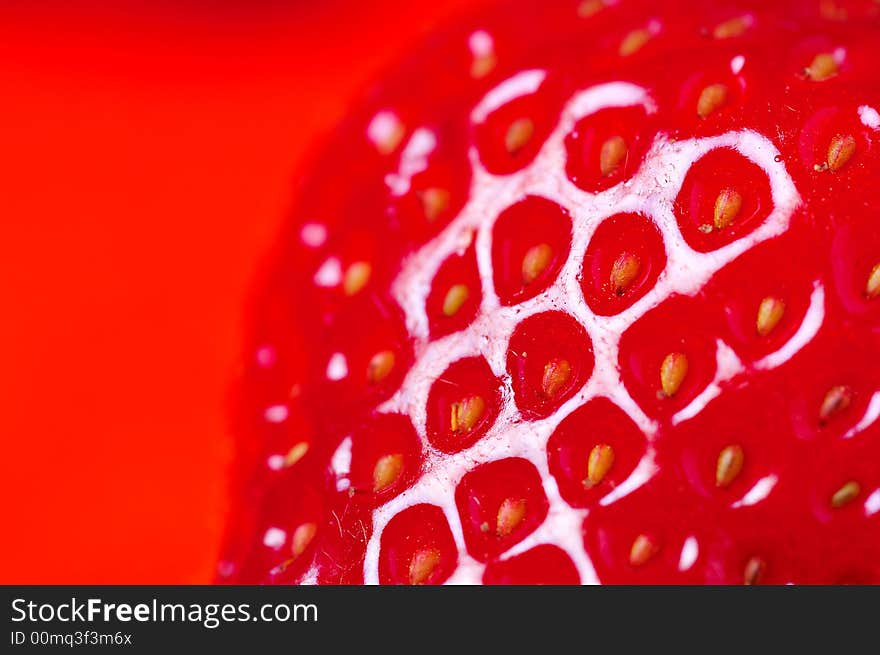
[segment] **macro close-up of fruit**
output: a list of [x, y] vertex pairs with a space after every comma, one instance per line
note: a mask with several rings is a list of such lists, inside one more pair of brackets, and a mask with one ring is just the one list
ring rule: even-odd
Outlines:
[[[0, 406], [2, 519], [9, 536], [0, 543], [0, 583], [7, 585], [188, 585], [221, 595], [252, 592], [272, 601], [348, 598], [349, 591], [316, 589], [312, 585], [801, 585], [880, 585], [880, 4], [877, 0], [556, 0], [540, 3], [523, 0], [185, 0], [9, 0], [0, 4], [0, 144], [2, 148], [0, 270]], [[462, 616], [468, 602], [490, 603], [516, 590], [444, 590]], [[523, 603], [561, 623], [578, 601]], [[384, 599], [421, 591], [377, 589], [370, 609], [405, 621]], [[610, 597], [617, 590], [594, 587], [527, 592]], [[275, 639], [268, 621], [255, 620], [250, 630]]]
[[869, 0], [670, 2], [585, 0], [547, 3], [504, 1], [468, 12], [435, 32], [366, 91], [295, 183], [294, 202], [253, 301], [244, 372], [235, 390], [236, 490], [217, 582], [337, 584], [789, 584], [880, 583], [880, 4]]

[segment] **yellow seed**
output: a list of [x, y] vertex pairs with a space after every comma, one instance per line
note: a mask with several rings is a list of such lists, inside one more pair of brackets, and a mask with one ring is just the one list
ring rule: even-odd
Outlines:
[[766, 567], [766, 563], [761, 559], [757, 557], [753, 557], [748, 560], [744, 569], [744, 585], [755, 585], [759, 584], [764, 574]]
[[636, 256], [626, 252], [622, 252], [614, 262], [612, 266], [610, 277], [611, 288], [613, 293], [618, 296], [623, 296], [629, 289], [638, 276], [641, 270], [641, 262]]
[[660, 374], [662, 392], [664, 396], [669, 397], [674, 396], [678, 391], [688, 371], [688, 359], [683, 353], [670, 353], [664, 359], [661, 365]]
[[291, 551], [294, 557], [300, 556], [307, 548], [313, 539], [317, 530], [317, 525], [314, 523], [304, 523], [297, 527], [293, 534], [291, 541]]
[[572, 368], [569, 362], [564, 359], [553, 359], [545, 365], [542, 380], [542, 391], [546, 397], [551, 398], [558, 394], [570, 380], [572, 372]]
[[346, 270], [343, 281], [343, 289], [346, 295], [350, 296], [354, 295], [363, 289], [369, 281], [372, 271], [370, 263], [359, 261], [351, 264]]
[[725, 188], [720, 191], [715, 203], [713, 220], [715, 228], [719, 230], [725, 229], [734, 221], [741, 210], [743, 201], [742, 195], [733, 189]]
[[578, 6], [577, 12], [579, 17], [584, 18], [588, 18], [593, 16], [603, 9], [605, 6], [604, 0], [582, 0]]
[[826, 163], [829, 170], [836, 173], [848, 163], [854, 154], [856, 149], [856, 141], [852, 135], [837, 135], [831, 139], [828, 151]]
[[824, 425], [833, 416], [842, 412], [850, 405], [852, 398], [852, 392], [847, 386], [834, 386], [826, 394], [821, 404], [819, 413], [820, 425]]
[[475, 56], [471, 64], [470, 72], [472, 77], [478, 79], [486, 76], [494, 69], [497, 63], [497, 59], [495, 53], [491, 51], [486, 53]]
[[719, 83], [709, 85], [702, 90], [697, 103], [697, 113], [700, 118], [706, 118], [726, 103], [729, 95], [729, 91], [727, 86]]
[[651, 39], [651, 32], [647, 29], [637, 29], [628, 33], [622, 41], [619, 47], [619, 54], [622, 56], [629, 56], [634, 54], [640, 50]]
[[448, 317], [454, 316], [458, 312], [469, 297], [469, 290], [467, 286], [463, 284], [455, 284], [448, 290], [444, 300], [442, 310], [444, 315]]
[[373, 491], [377, 493], [383, 491], [388, 488], [396, 482], [400, 475], [403, 467], [403, 455], [396, 453], [383, 456], [376, 463], [373, 473]]
[[740, 16], [723, 22], [717, 25], [713, 31], [713, 37], [720, 40], [723, 39], [733, 38], [743, 34], [751, 24], [751, 18], [747, 16]]
[[509, 154], [515, 155], [519, 152], [526, 146], [533, 136], [535, 127], [533, 121], [527, 118], [522, 118], [514, 121], [509, 127], [505, 136], [505, 147]]
[[813, 81], [822, 81], [828, 79], [837, 75], [839, 71], [839, 67], [837, 62], [831, 53], [820, 53], [814, 57], [811, 64], [805, 71], [806, 75]]
[[628, 150], [625, 140], [620, 136], [613, 136], [606, 140], [603, 144], [600, 151], [600, 171], [603, 176], [607, 176], [617, 170], [620, 165], [624, 162], [628, 154]]
[[631, 565], [636, 567], [641, 566], [648, 562], [656, 553], [658, 549], [655, 543], [646, 535], [640, 534], [635, 539], [631, 547], [629, 560]]
[[367, 376], [368, 382], [374, 384], [379, 382], [386, 378], [393, 369], [395, 362], [395, 354], [389, 350], [377, 352], [370, 360], [367, 369]]
[[857, 482], [853, 481], [849, 481], [837, 490], [833, 495], [831, 499], [831, 504], [833, 508], [838, 509], [852, 502], [859, 495], [861, 488]]
[[526, 501], [522, 499], [517, 499], [507, 498], [501, 504], [497, 515], [496, 532], [499, 537], [504, 537], [510, 535], [517, 528], [524, 518], [526, 511]]
[[437, 567], [440, 561], [440, 553], [435, 549], [423, 549], [418, 551], [414, 554], [409, 566], [409, 581], [411, 585], [423, 585]]
[[587, 477], [583, 484], [587, 488], [591, 488], [601, 483], [607, 474], [614, 462], [615, 456], [612, 447], [606, 444], [598, 444], [592, 448], [588, 458]]
[[553, 250], [549, 244], [543, 243], [532, 247], [526, 253], [522, 262], [522, 277], [524, 284], [529, 284], [535, 281], [549, 266], [553, 255]]
[[865, 291], [866, 297], [870, 300], [880, 297], [880, 261], [872, 269], [867, 281]]
[[292, 447], [285, 456], [284, 463], [286, 467], [292, 466], [302, 459], [309, 450], [309, 444], [306, 442], [299, 442]]
[[760, 304], [758, 309], [756, 323], [756, 329], [759, 336], [764, 337], [768, 336], [780, 322], [784, 314], [785, 308], [784, 302], [779, 298], [768, 296], [763, 299]]
[[744, 461], [744, 453], [742, 447], [738, 445], [731, 445], [724, 448], [719, 454], [716, 466], [716, 486], [723, 488], [728, 487], [738, 476], [742, 469]]
[[421, 194], [420, 197], [425, 216], [428, 221], [432, 222], [449, 207], [450, 199], [450, 193], [444, 189], [432, 187], [424, 190]]
[[450, 427], [452, 432], [457, 433], [465, 433], [470, 432], [483, 416], [487, 405], [481, 396], [473, 395], [452, 404], [450, 412]]

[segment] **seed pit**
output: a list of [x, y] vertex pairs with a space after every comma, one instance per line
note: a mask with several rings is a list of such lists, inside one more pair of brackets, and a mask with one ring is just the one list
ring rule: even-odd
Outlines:
[[510, 339], [507, 355], [507, 370], [511, 377], [515, 402], [522, 415], [527, 418], [537, 418], [548, 416], [577, 391], [586, 381], [592, 372], [594, 364], [591, 341], [584, 328], [573, 318], [563, 312], [543, 312], [523, 320], [515, 329]]
[[539, 294], [554, 282], [569, 253], [571, 240], [571, 220], [567, 212], [551, 201], [535, 196], [530, 196], [503, 211], [496, 221], [493, 231], [492, 256], [495, 290], [501, 304], [510, 305], [522, 302]]
[[655, 224], [648, 218], [638, 214], [619, 214], [605, 220], [596, 230], [585, 253], [581, 284], [585, 299], [591, 310], [600, 315], [611, 315], [621, 312], [650, 291], [666, 264], [666, 253], [662, 238]]
[[429, 330], [432, 340], [466, 328], [473, 320], [478, 312], [482, 297], [482, 289], [476, 259], [475, 249], [472, 244], [463, 254], [450, 256], [439, 268], [432, 282], [431, 290], [426, 300], [425, 308], [429, 323]]
[[465, 541], [469, 554], [481, 561], [486, 561], [499, 555], [523, 539], [543, 522], [549, 507], [537, 469], [528, 460], [517, 458], [508, 458], [480, 465], [464, 475], [455, 492], [456, 505], [460, 514]]
[[716, 369], [716, 345], [712, 335], [717, 333], [716, 316], [700, 307], [700, 303], [691, 297], [673, 296], [646, 314], [623, 334], [620, 344], [620, 361], [623, 381], [630, 393], [646, 412], [670, 415], [683, 408], [712, 381]]
[[573, 507], [588, 507], [595, 503], [629, 476], [638, 464], [645, 450], [645, 436], [626, 414], [607, 398], [596, 398], [579, 407], [561, 422], [548, 440], [547, 451], [549, 468], [565, 501]]
[[687, 174], [674, 204], [674, 210], [678, 224], [683, 236], [691, 247], [701, 252], [710, 252], [738, 239], [751, 231], [771, 213], [773, 207], [769, 181], [761, 168], [731, 148], [719, 148], [711, 151], [695, 162]]
[[421, 443], [409, 418], [399, 414], [375, 414], [351, 432], [351, 460], [348, 475], [352, 490], [370, 504], [384, 502], [401, 492], [411, 484], [421, 468], [422, 454]]
[[649, 142], [650, 126], [647, 111], [641, 106], [602, 109], [580, 120], [565, 140], [566, 154], [566, 172], [570, 180], [581, 189], [592, 192], [599, 192], [630, 178], [639, 166]]
[[381, 584], [411, 585], [442, 584], [451, 574], [457, 565], [457, 551], [453, 537], [441, 508], [428, 504], [418, 504], [405, 509], [390, 519], [381, 536], [379, 559], [379, 580]]
[[427, 404], [426, 429], [428, 439], [433, 446], [442, 451], [452, 453], [468, 447], [480, 439], [489, 429], [497, 416], [501, 403], [499, 380], [493, 375], [485, 359], [481, 357], [472, 357], [459, 360], [450, 365], [431, 386]]

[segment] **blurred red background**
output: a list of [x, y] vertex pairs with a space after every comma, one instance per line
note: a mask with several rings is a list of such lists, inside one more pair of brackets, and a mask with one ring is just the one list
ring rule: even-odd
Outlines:
[[428, 30], [474, 0], [441, 0], [423, 4], [400, 0], [348, 1], [12, 2], [0, 5], [0, 204], [0, 431], [4, 448], [1, 473], [3, 536], [0, 546], [0, 583], [210, 583], [228, 505], [227, 478], [234, 454], [225, 405], [242, 347], [245, 299], [288, 206], [291, 181], [311, 146], [337, 121], [359, 89]]

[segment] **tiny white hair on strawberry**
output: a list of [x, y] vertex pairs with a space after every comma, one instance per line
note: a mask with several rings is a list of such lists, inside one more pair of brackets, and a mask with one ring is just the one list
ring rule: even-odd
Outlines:
[[[581, 528], [590, 511], [566, 504], [549, 469], [546, 451], [547, 441], [564, 418], [593, 398], [606, 397], [627, 414], [648, 438], [647, 451], [632, 473], [599, 503], [607, 506], [639, 488], [658, 472], [651, 443], [658, 428], [625, 389], [618, 365], [619, 340], [630, 326], [672, 294], [695, 295], [718, 271], [754, 246], [785, 232], [801, 199], [776, 147], [767, 137], [746, 129], [709, 137], [675, 140], [659, 133], [631, 179], [595, 194], [580, 189], [565, 176], [565, 139], [580, 119], [607, 107], [641, 106], [652, 114], [657, 105], [647, 90], [624, 80], [597, 85], [574, 94], [562, 110], [559, 121], [530, 165], [510, 175], [491, 175], [482, 164], [474, 146], [468, 153], [473, 172], [469, 200], [446, 229], [406, 259], [391, 288], [415, 343], [415, 360], [398, 391], [379, 407], [379, 411], [409, 415], [427, 453], [422, 476], [408, 488], [373, 511], [373, 531], [365, 550], [364, 583], [377, 585], [382, 533], [389, 521], [400, 512], [419, 503], [435, 504], [444, 511], [458, 551], [458, 565], [447, 584], [478, 584], [486, 567], [468, 554], [454, 496], [457, 483], [475, 466], [511, 457], [521, 457], [532, 463], [540, 474], [550, 509], [541, 526], [499, 557], [502, 561], [544, 543], [563, 549], [575, 565], [582, 584], [597, 584], [599, 579], [583, 545]], [[747, 234], [711, 252], [696, 252], [681, 235], [672, 207], [691, 165], [711, 151], [730, 147], [761, 168], [768, 179], [774, 207], [763, 223]], [[595, 369], [582, 388], [550, 416], [534, 421], [521, 420], [506, 370], [506, 351], [514, 327], [531, 315], [564, 307], [586, 330], [594, 347]], [[502, 306], [493, 288], [492, 236], [495, 220], [502, 212], [527, 196], [541, 196], [563, 207], [572, 217], [572, 246], [554, 284], [540, 294], [512, 307]], [[587, 306], [579, 281], [585, 251], [596, 229], [605, 219], [622, 212], [636, 212], [651, 218], [661, 233], [667, 252], [667, 265], [648, 293], [615, 316], [598, 316]], [[502, 382], [501, 408], [492, 428], [472, 446], [451, 454], [434, 449], [426, 437], [426, 404], [432, 384], [452, 362], [474, 355], [482, 355]], [[478, 315], [467, 328], [430, 342], [425, 302], [439, 266], [473, 234], [483, 297]], [[481, 123], [492, 112], [511, 100], [536, 91], [547, 75], [543, 70], [526, 70], [504, 81], [488, 93], [471, 112], [471, 121]], [[744, 368], [731, 347], [719, 340], [716, 353], [718, 373], [705, 392], [676, 415], [680, 422], [697, 416], [718, 392], [721, 384]], [[812, 338], [824, 318], [822, 288], [816, 286], [805, 323], [781, 349], [779, 359], [788, 357]], [[773, 476], [761, 480], [739, 501], [742, 505], [760, 502], [775, 486]], [[772, 368], [778, 360], [764, 359], [765, 366]]]

